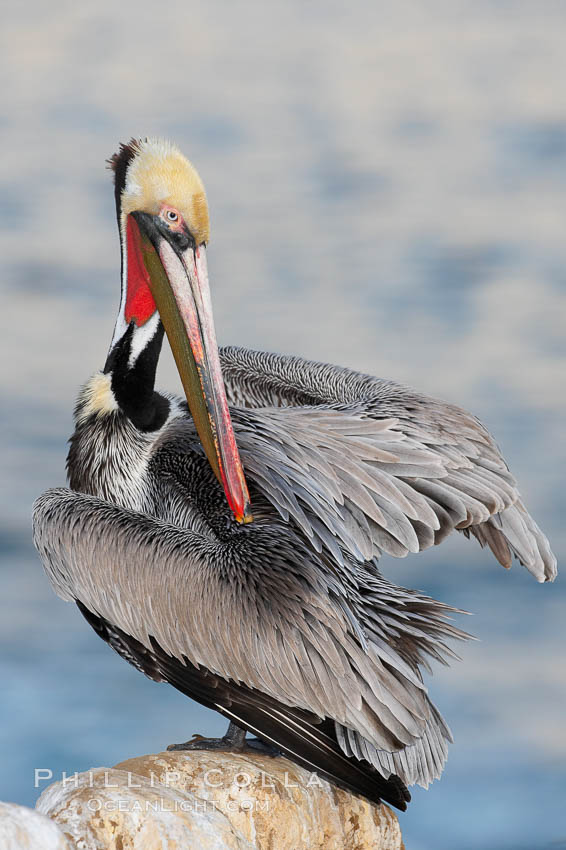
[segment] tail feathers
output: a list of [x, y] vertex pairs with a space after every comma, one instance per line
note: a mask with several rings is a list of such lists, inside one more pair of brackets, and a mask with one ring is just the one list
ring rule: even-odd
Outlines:
[[333, 722], [326, 720], [315, 723], [302, 712], [288, 709], [283, 710], [256, 706], [252, 716], [247, 705], [232, 705], [229, 709], [215, 705], [217, 709], [235, 723], [282, 750], [285, 755], [308, 770], [312, 771], [341, 788], [359, 794], [376, 803], [384, 801], [403, 811], [407, 808], [411, 796], [404, 782], [390, 771], [386, 777], [370, 763], [347, 756], [337, 740]]
[[517, 502], [502, 512], [492, 516], [485, 522], [475, 526], [471, 526], [463, 531], [473, 534], [480, 544], [489, 547], [499, 562], [507, 569], [511, 567], [513, 555], [540, 582], [553, 581], [557, 573], [557, 562], [546, 537], [521, 502]]
[[431, 705], [431, 717], [421, 738], [415, 743], [396, 752], [390, 752], [379, 750], [365, 739], [360, 734], [337, 723], [336, 732], [338, 742], [347, 756], [366, 760], [386, 778], [396, 774], [405, 785], [418, 784], [427, 789], [431, 782], [440, 777], [447, 758], [447, 744], [452, 741], [451, 732], [435, 707]]

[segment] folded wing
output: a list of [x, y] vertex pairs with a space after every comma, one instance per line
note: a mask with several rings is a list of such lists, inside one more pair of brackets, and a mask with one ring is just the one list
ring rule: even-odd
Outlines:
[[81, 609], [117, 651], [153, 678], [165, 680], [276, 743], [294, 757], [304, 751], [303, 737], [311, 735], [313, 748], [307, 750], [309, 762], [348, 785], [361, 757], [387, 782], [394, 773], [402, 780], [426, 784], [441, 773], [450, 734], [427, 697], [418, 668], [428, 657], [444, 658], [451, 654], [444, 641], [463, 635], [446, 621], [448, 607], [368, 575], [359, 577], [355, 587], [346, 588], [330, 562], [292, 535], [285, 524], [257, 523], [238, 529], [233, 540], [221, 542], [82, 494], [62, 489], [48, 491], [37, 501], [34, 514], [35, 542], [54, 588], [64, 599], [80, 601]]

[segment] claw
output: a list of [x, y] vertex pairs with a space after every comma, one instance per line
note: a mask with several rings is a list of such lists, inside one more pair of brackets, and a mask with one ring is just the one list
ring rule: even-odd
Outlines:
[[209, 739], [197, 733], [194, 733], [190, 740], [186, 742], [177, 744], [167, 745], [167, 751], [183, 750], [190, 749], [195, 749], [199, 747], [195, 746], [200, 742], [203, 741], [207, 742]]

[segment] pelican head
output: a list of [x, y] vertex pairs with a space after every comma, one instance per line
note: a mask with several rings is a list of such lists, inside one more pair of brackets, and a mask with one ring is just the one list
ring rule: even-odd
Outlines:
[[131, 140], [108, 161], [115, 174], [116, 205], [122, 255], [122, 298], [111, 349], [129, 333], [129, 362], [131, 367], [155, 336], [161, 319], [168, 337], [198, 434], [209, 461], [224, 490], [231, 509], [239, 522], [250, 522], [249, 496], [230, 418], [221, 371], [211, 308], [205, 248], [209, 238], [209, 217], [205, 190], [197, 171], [174, 145], [162, 139]]
[[197, 245], [209, 243], [209, 213], [204, 186], [195, 168], [176, 146], [163, 139], [132, 140], [128, 145], [122, 145], [120, 152], [109, 160], [118, 177], [123, 160], [127, 161], [124, 184], [119, 186], [121, 206], [120, 227], [122, 234], [129, 214], [140, 212], [158, 216], [165, 210], [174, 210], [181, 218], [176, 222], [166, 217], [166, 224], [180, 224], [182, 219]]

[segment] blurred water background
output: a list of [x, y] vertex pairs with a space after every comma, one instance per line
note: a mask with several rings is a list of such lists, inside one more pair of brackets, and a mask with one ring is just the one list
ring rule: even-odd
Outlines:
[[[62, 484], [73, 402], [79, 385], [104, 362], [119, 298], [119, 259], [110, 176], [103, 162], [130, 135], [171, 136], [196, 163], [208, 189], [213, 224], [208, 263], [220, 341], [301, 354], [398, 379], [471, 408], [495, 434], [519, 481], [529, 506], [564, 561], [566, 367], [566, 97], [565, 6], [561, 1], [401, 0], [394, 2], [220, 2], [28, 2], [4, 10], [1, 35], [2, 95], [0, 168], [2, 400], [0, 679], [0, 799], [34, 804], [34, 767], [71, 772], [161, 749], [194, 733], [220, 733], [225, 721], [164, 686], [146, 680], [105, 647], [73, 608], [54, 597], [30, 543], [30, 504], [45, 487]], [[407, 850], [543, 850], [566, 840], [566, 658], [564, 580], [540, 587], [518, 565], [507, 574], [478, 546], [458, 538], [422, 555], [381, 563], [387, 576], [476, 613], [462, 624], [482, 640], [462, 647], [463, 663], [437, 672], [430, 687], [456, 738], [444, 776], [426, 792], [415, 788], [413, 804], [401, 819]], [[178, 389], [168, 353], [159, 375], [162, 386]]]

